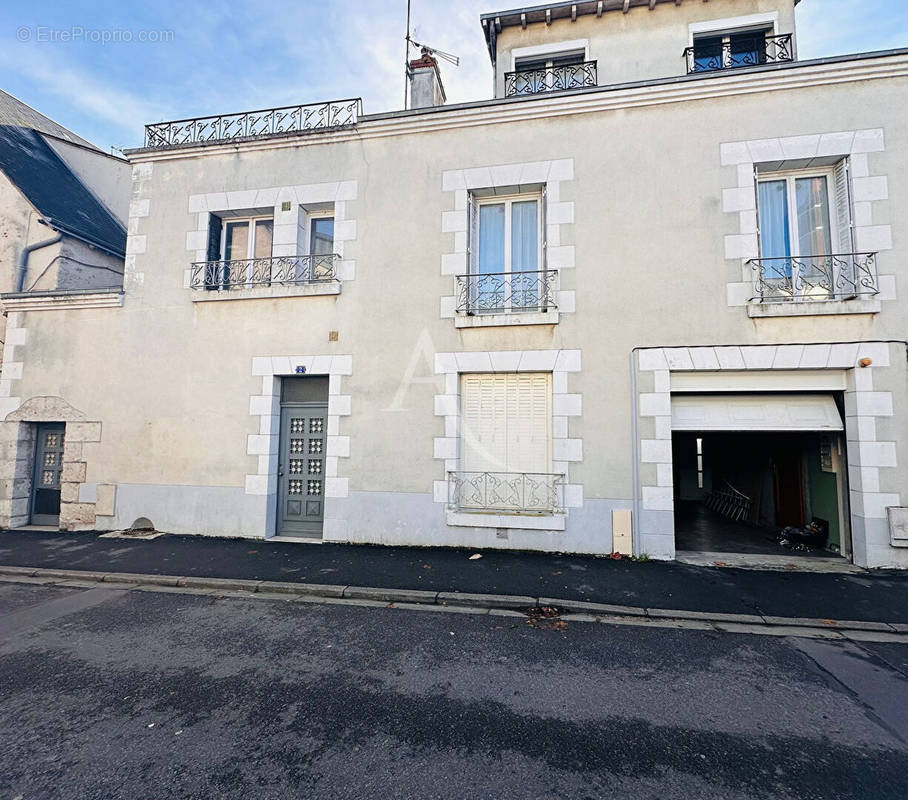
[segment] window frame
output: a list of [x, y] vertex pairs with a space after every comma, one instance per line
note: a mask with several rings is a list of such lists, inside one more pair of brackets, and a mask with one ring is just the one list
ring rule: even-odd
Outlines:
[[[786, 181], [786, 203], [788, 215], [788, 230], [790, 251], [787, 257], [791, 259], [802, 259], [838, 255], [836, 244], [839, 240], [838, 210], [838, 201], [835, 182], [835, 166], [829, 166], [788, 170], [757, 172], [757, 194], [756, 198], [758, 221], [760, 220], [761, 212], [759, 206], [759, 183]], [[800, 242], [797, 212], [796, 184], [798, 179], [825, 177], [828, 203], [828, 218], [831, 248], [831, 253], [816, 253], [804, 254], [800, 252]], [[758, 231], [758, 245], [760, 254], [762, 258], [762, 226]]]
[[[268, 220], [272, 222], [272, 240], [271, 251], [268, 256], [262, 256], [260, 259], [273, 258], [274, 248], [273, 236], [274, 232], [274, 215], [263, 214], [259, 215], [228, 217], [221, 216], [221, 225], [220, 260], [224, 262], [251, 260], [260, 260], [254, 255], [257, 230], [257, 222]], [[247, 222], [250, 234], [247, 243], [247, 252], [246, 257], [226, 259], [227, 232], [229, 225]]]
[[[514, 72], [520, 72], [534, 71], [540, 69], [569, 68], [584, 64], [588, 60], [585, 51], [579, 49], [574, 51], [545, 53], [535, 56], [523, 56], [514, 59]], [[580, 60], [556, 65], [555, 61], [566, 59], [576, 59]]]
[[760, 23], [755, 25], [736, 28], [722, 28], [711, 31], [703, 31], [692, 34], [691, 45], [694, 49], [692, 62], [696, 65], [698, 57], [697, 52], [698, 44], [710, 40], [719, 40], [721, 66], [713, 69], [695, 69], [695, 73], [704, 72], [712, 72], [733, 67], [732, 38], [740, 36], [751, 36], [755, 38], [762, 33], [764, 40], [763, 52], [764, 61], [759, 63], [768, 63], [768, 57], [766, 53], [766, 38], [775, 36], [775, 27], [767, 23]]
[[[306, 217], [306, 224], [305, 255], [310, 256], [315, 255], [313, 248], [313, 227], [316, 220], [327, 219], [333, 219], [336, 228], [336, 222], [335, 209], [329, 209], [307, 212]], [[335, 246], [336, 236], [332, 232], [332, 255], [336, 250]]]
[[[548, 271], [545, 265], [545, 249], [544, 210], [545, 194], [543, 189], [530, 192], [523, 192], [495, 195], [474, 195], [473, 199], [476, 209], [475, 217], [477, 228], [476, 236], [477, 250], [474, 261], [468, 265], [468, 276], [501, 275], [506, 301], [501, 308], [487, 313], [525, 313], [532, 310], [539, 310], [540, 302], [540, 286], [537, 280], [537, 301], [535, 309], [531, 306], [515, 306], [512, 301], [511, 283], [513, 275], [530, 274], [545, 275]], [[533, 271], [525, 270], [513, 271], [512, 252], [512, 228], [513, 222], [512, 211], [513, 203], [536, 201], [537, 247], [537, 269]], [[483, 273], [481, 269], [479, 244], [481, 233], [481, 206], [505, 205], [504, 224], [504, 246], [503, 267], [500, 272]], [[475, 291], [478, 296], [479, 292], [478, 286]], [[471, 287], [471, 296], [474, 291]]]
[[[759, 184], [785, 181], [786, 207], [788, 222], [789, 252], [787, 256], [782, 257], [784, 274], [768, 279], [791, 283], [791, 299], [797, 302], [819, 301], [824, 302], [843, 299], [837, 290], [839, 261], [835, 256], [844, 256], [848, 254], [839, 253], [841, 208], [836, 185], [837, 165], [792, 169], [783, 169], [756, 173], [756, 186], [757, 239], [759, 258], [763, 259], [762, 219], [759, 198]], [[821, 177], [826, 180], [827, 208], [827, 219], [829, 230], [830, 253], [800, 253], [799, 223], [797, 209], [797, 180]], [[818, 296], [810, 291], [794, 291], [801, 283], [801, 278], [811, 275], [814, 263], [821, 260], [827, 263], [831, 285], [828, 296]], [[853, 210], [846, 209], [850, 216]]]
[[[512, 244], [511, 240], [512, 226], [512, 217], [511, 210], [514, 203], [536, 201], [537, 205], [537, 271], [541, 273], [543, 251], [542, 214], [543, 190], [499, 195], [483, 195], [475, 196], [474, 201], [477, 207], [477, 222], [480, 218], [479, 209], [483, 206], [505, 204], [505, 219], [504, 242], [505, 248], [503, 268], [500, 273], [488, 273], [491, 274], [512, 274], [516, 272], [512, 268]], [[479, 268], [479, 253], [476, 255], [476, 267]], [[518, 274], [528, 270], [516, 270]], [[475, 274], [484, 274], [478, 270]]]

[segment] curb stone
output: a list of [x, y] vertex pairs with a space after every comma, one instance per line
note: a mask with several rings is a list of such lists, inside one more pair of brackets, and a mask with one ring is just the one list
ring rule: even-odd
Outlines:
[[289, 595], [299, 602], [352, 604], [385, 607], [390, 604], [400, 608], [443, 609], [454, 612], [520, 617], [526, 616], [519, 609], [537, 606], [556, 606], [567, 611], [560, 618], [577, 622], [595, 620], [601, 623], [650, 627], [679, 628], [773, 635], [803, 635], [819, 638], [908, 643], [908, 624], [879, 622], [764, 616], [636, 607], [543, 597], [431, 591], [420, 590], [202, 577], [51, 569], [0, 565], [0, 575], [14, 580], [52, 582], [70, 586], [95, 587], [99, 584], [118, 589], [126, 588], [173, 591], [185, 589], [191, 592], [218, 591], [254, 594], [266, 598], [284, 599]]

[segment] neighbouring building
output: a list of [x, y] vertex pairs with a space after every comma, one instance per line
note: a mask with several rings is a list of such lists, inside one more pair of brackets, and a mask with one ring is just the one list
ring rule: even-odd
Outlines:
[[[61, 529], [122, 529], [142, 517], [173, 533], [396, 544], [512, 548], [673, 558], [680, 549], [765, 551], [772, 530], [818, 518], [828, 531], [828, 550], [861, 565], [908, 567], [908, 362], [906, 358], [908, 205], [908, 49], [799, 61], [792, 0], [603, 0], [553, 3], [481, 16], [495, 77], [493, 100], [446, 106], [440, 68], [428, 50], [410, 64], [412, 110], [366, 115], [356, 99], [147, 125], [145, 146], [130, 151], [132, 187], [122, 293], [85, 290], [57, 300], [3, 296], [8, 321], [0, 404], [4, 453], [2, 523], [27, 525], [45, 474], [58, 480]], [[57, 434], [49, 445], [36, 435], [49, 423]]]

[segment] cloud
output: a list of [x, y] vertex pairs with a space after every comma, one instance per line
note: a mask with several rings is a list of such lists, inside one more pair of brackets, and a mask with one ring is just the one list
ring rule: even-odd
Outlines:
[[28, 80], [40, 94], [60, 100], [68, 106], [102, 122], [110, 137], [121, 145], [135, 138], [135, 121], [154, 119], [161, 114], [163, 108], [145, 95], [119, 86], [111, 79], [106, 79], [88, 70], [68, 66], [55, 52], [37, 45], [16, 50], [6, 49], [0, 51], [0, 67], [17, 72]]

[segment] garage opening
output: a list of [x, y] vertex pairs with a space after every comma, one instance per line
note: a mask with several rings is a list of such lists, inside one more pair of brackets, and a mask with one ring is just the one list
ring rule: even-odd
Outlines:
[[674, 395], [672, 399], [673, 463], [676, 550], [685, 551], [795, 556], [809, 558], [827, 558], [851, 555], [847, 508], [847, 464], [841, 398], [831, 394]]

